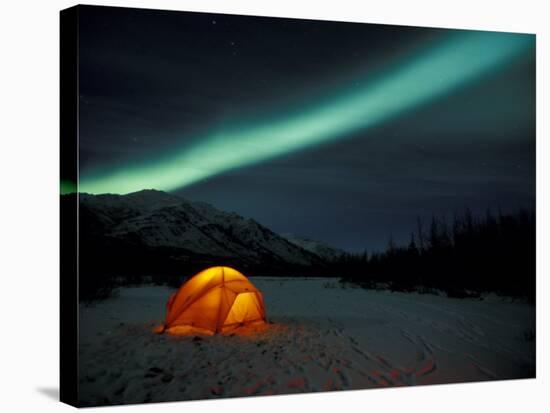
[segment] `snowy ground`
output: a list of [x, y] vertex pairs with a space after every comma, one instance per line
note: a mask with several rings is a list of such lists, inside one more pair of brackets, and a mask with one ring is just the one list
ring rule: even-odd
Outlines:
[[82, 406], [308, 392], [318, 391], [534, 377], [535, 371], [535, 309], [529, 304], [494, 297], [483, 300], [454, 299], [433, 295], [395, 293], [340, 287], [338, 281], [325, 279], [252, 278], [252, 282], [263, 291], [269, 320], [273, 322], [266, 331], [250, 336], [177, 337], [152, 333], [152, 328], [163, 320], [166, 302], [173, 289], [150, 286], [121, 289], [118, 296], [91, 306], [80, 305], [80, 398]]

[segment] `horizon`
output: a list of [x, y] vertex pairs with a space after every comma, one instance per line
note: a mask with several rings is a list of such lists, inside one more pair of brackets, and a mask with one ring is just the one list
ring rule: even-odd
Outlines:
[[[397, 241], [391, 232], [387, 237], [385, 244], [380, 248], [370, 248], [366, 246], [353, 250], [347, 249], [338, 245], [332, 244], [326, 241], [314, 238], [307, 234], [292, 232], [278, 232], [261, 222], [249, 216], [239, 214], [237, 211], [225, 210], [212, 203], [197, 199], [191, 199], [170, 191], [165, 191], [153, 188], [145, 188], [140, 190], [123, 194], [115, 193], [108, 193], [94, 194], [74, 191], [61, 193], [62, 196], [76, 194], [76, 195], [103, 196], [119, 196], [123, 197], [144, 192], [156, 192], [175, 196], [185, 201], [192, 203], [205, 203], [225, 213], [236, 214], [242, 218], [247, 219], [251, 219], [274, 232], [278, 235], [284, 238], [291, 236], [320, 243], [339, 250], [347, 254], [362, 254], [368, 252], [369, 255], [374, 253], [379, 254], [387, 251], [390, 241], [395, 243], [396, 248], [405, 248], [410, 243], [411, 235], [418, 229], [414, 227], [420, 217], [416, 217], [415, 220], [408, 233], [409, 238]], [[493, 216], [504, 215], [502, 216], [518, 214], [523, 211], [530, 213], [536, 213], [536, 209], [520, 206], [514, 210], [504, 212], [498, 208], [496, 211], [489, 209], [476, 212], [467, 207], [464, 208], [460, 211], [454, 211], [442, 216], [431, 215], [429, 220], [423, 220], [424, 229], [427, 230], [432, 219], [441, 220], [446, 224], [453, 217], [463, 218], [467, 213], [472, 213], [472, 216], [476, 219], [486, 218], [488, 214]]]

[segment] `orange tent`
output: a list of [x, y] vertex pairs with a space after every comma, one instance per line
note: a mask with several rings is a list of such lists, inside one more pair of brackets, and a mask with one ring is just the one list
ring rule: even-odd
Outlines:
[[197, 274], [184, 283], [170, 298], [167, 304], [167, 313], [163, 331], [175, 334], [184, 334], [193, 332], [220, 333], [226, 332], [235, 328], [253, 323], [265, 323], [266, 319], [263, 297], [261, 292], [241, 273], [231, 268], [219, 266], [209, 268]]

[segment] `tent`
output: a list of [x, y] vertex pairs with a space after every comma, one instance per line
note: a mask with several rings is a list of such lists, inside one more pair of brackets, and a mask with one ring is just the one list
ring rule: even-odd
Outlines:
[[263, 297], [261, 292], [242, 274], [234, 269], [227, 267], [219, 266], [209, 268], [197, 274], [185, 282], [169, 299], [167, 305], [167, 312], [163, 331], [175, 334], [182, 334], [200, 332], [210, 334], [227, 332], [239, 327], [258, 323], [265, 324], [266, 318]]

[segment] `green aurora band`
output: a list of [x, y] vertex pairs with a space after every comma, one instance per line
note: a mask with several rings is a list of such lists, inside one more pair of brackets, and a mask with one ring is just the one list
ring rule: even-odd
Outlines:
[[149, 188], [169, 191], [184, 187], [230, 170], [255, 164], [272, 158], [345, 137], [359, 130], [364, 130], [391, 119], [406, 111], [444, 96], [461, 86], [473, 81], [517, 57], [534, 46], [534, 36], [521, 34], [459, 31], [444, 40], [425, 48], [412, 58], [393, 64], [381, 75], [370, 75], [358, 80], [362, 86], [352, 86], [348, 84], [336, 93], [327, 93], [326, 98], [316, 101], [283, 115], [272, 114], [261, 120], [246, 121], [206, 131], [196, 137], [193, 144], [175, 149], [169, 154], [160, 154], [143, 161], [111, 168], [102, 168], [80, 177], [79, 191], [91, 193], [127, 193]]
[[60, 183], [60, 194], [63, 195], [73, 193], [75, 193], [77, 189], [77, 185], [74, 181], [66, 180], [61, 180]]

